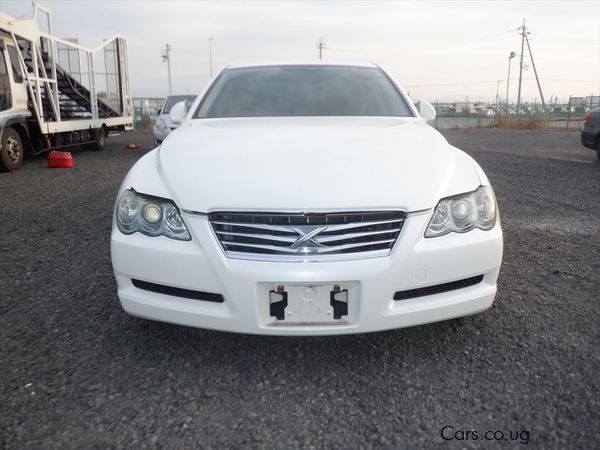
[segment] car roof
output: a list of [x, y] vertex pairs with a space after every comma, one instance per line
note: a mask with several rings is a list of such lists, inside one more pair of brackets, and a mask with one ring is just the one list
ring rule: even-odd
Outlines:
[[299, 65], [304, 66], [342, 66], [359, 67], [378, 68], [376, 64], [370, 62], [329, 60], [312, 60], [309, 59], [305, 60], [291, 60], [275, 61], [259, 62], [237, 63], [226, 66], [227, 69], [232, 69], [256, 67], [281, 66], [295, 66]]

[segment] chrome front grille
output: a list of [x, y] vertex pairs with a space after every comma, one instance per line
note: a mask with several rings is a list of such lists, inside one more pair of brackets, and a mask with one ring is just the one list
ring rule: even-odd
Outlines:
[[404, 211], [372, 211], [367, 212], [299, 213], [229, 212], [214, 212], [209, 214], [209, 220], [215, 234], [227, 256], [234, 258], [261, 260], [296, 261], [310, 261], [356, 259], [384, 256], [389, 254], [402, 228], [406, 215]]

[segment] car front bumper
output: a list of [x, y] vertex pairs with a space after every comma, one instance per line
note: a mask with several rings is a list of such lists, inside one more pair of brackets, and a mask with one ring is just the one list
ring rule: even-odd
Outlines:
[[594, 133], [590, 128], [589, 130], [587, 125], [582, 131], [581, 134], [581, 142], [583, 146], [593, 150], [596, 150], [595, 142], [596, 136], [598, 132]]
[[155, 141], [156, 144], [159, 145], [164, 141], [171, 131], [169, 128], [160, 128], [155, 125], [153, 127], [153, 134]]
[[[192, 236], [192, 241], [178, 241], [163, 237], [150, 237], [140, 234], [124, 235], [113, 225], [111, 244], [112, 260], [118, 287], [118, 296], [125, 311], [139, 317], [195, 327], [243, 333], [281, 335], [326, 335], [370, 332], [411, 326], [468, 315], [483, 311], [491, 306], [496, 292], [496, 283], [502, 259], [502, 231], [499, 223], [490, 231], [475, 230], [462, 234], [453, 233], [440, 237], [425, 239], [423, 235], [431, 216], [431, 211], [408, 217], [392, 252], [388, 257], [334, 262], [275, 262], [240, 260], [226, 257], [214, 236], [206, 215], [182, 214]], [[269, 291], [281, 286], [292, 289], [296, 286], [321, 286], [338, 285], [349, 290], [347, 321], [331, 324], [297, 323], [288, 325], [286, 321], [275, 320], [269, 313]], [[222, 303], [194, 300], [138, 288], [133, 285], [132, 279], [178, 288], [220, 294], [225, 298]], [[395, 292], [438, 285], [472, 277], [483, 275], [482, 281], [473, 286], [404, 300], [394, 300]]]

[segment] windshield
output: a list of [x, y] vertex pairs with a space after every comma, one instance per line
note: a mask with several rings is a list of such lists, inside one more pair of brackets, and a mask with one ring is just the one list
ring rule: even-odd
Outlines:
[[394, 116], [413, 117], [412, 113], [402, 96], [384, 72], [378, 68], [349, 66], [297, 65], [240, 68], [225, 70], [215, 82], [194, 114], [194, 118], [255, 117], [290, 116]]
[[195, 95], [178, 95], [174, 96], [169, 96], [166, 100], [161, 112], [161, 114], [168, 114], [173, 106], [178, 103], [184, 101], [186, 102], [186, 110], [190, 108], [197, 96]]
[[12, 102], [11, 89], [7, 66], [5, 60], [4, 53], [0, 47], [0, 111], [9, 110], [12, 106]]

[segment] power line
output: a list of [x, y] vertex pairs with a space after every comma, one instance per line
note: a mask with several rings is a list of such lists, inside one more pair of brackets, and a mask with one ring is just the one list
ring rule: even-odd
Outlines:
[[[405, 54], [411, 52], [405, 49], [388, 49], [384, 50], [362, 49], [350, 49], [332, 48], [328, 47], [327, 49], [331, 51], [339, 52], [356, 53], [403, 53]], [[496, 33], [481, 37], [478, 37], [475, 42], [471, 41], [467, 41], [448, 46], [444, 46], [444, 48], [460, 47], [462, 46], [480, 43], [480, 42], [502, 36], [512, 32], [515, 30], [508, 30], [500, 33]]]
[[538, 78], [541, 80], [546, 81], [550, 81], [569, 82], [574, 82], [591, 83], [595, 83], [600, 82], [600, 80], [581, 80], [567, 79], [563, 79], [543, 78]]
[[[416, 88], [429, 87], [457, 86], [469, 85], [497, 83], [498, 80], [486, 80], [484, 81], [472, 81], [460, 82], [446, 83], [424, 84], [417, 85], [409, 84], [403, 84], [404, 87]], [[586, 80], [564, 79], [539, 78], [540, 80], [545, 81], [571, 82], [586, 83], [597, 83], [599, 80]], [[535, 80], [535, 76], [531, 78], [522, 78], [522, 81]], [[510, 81], [518, 81], [518, 78], [511, 78]]]
[[[485, 81], [468, 81], [464, 82], [446, 83], [431, 84], [421, 85], [403, 85], [403, 86], [412, 88], [419, 87], [431, 87], [454, 86], [470, 85], [477, 84], [486, 84], [497, 83], [498, 80], [487, 80]], [[535, 78], [526, 78], [523, 80], [531, 80]], [[511, 81], [515, 81], [519, 79], [516, 78], [515, 79], [511, 79]]]

